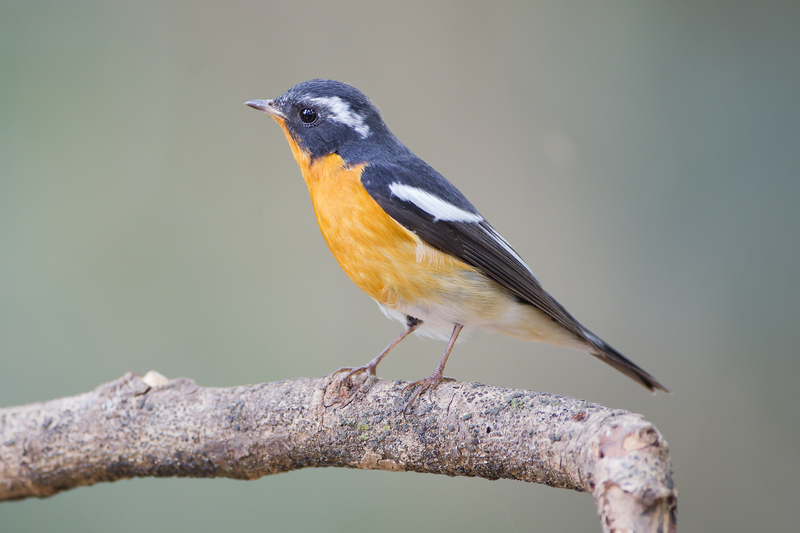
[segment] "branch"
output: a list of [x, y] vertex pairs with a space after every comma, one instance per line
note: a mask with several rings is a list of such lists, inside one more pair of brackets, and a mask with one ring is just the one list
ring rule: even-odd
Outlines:
[[372, 378], [352, 395], [346, 386], [337, 397], [337, 381], [330, 376], [230, 388], [201, 387], [185, 377], [169, 381], [153, 371], [143, 378], [129, 373], [88, 393], [37, 404], [0, 409], [0, 500], [45, 497], [70, 488], [132, 477], [156, 476], [223, 477], [246, 479], [308, 467], [343, 467], [513, 479], [592, 493], [605, 531], [675, 531], [677, 492], [673, 483], [667, 443], [653, 425], [638, 415], [567, 397], [467, 383], [444, 383], [418, 400], [405, 420], [402, 415], [405, 395], [401, 383]]

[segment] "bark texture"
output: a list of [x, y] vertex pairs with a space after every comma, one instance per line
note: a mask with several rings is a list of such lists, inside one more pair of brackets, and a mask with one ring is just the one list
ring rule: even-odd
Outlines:
[[303, 379], [231, 388], [200, 387], [188, 379], [167, 380], [155, 372], [143, 378], [132, 373], [85, 394], [24, 406], [0, 409], [0, 500], [50, 496], [60, 491], [97, 482], [144, 476], [224, 477], [246, 479], [308, 467], [342, 467], [514, 479], [587, 492], [594, 497], [604, 532], [675, 531], [677, 502], [667, 443], [654, 426], [639, 415], [567, 397], [467, 383], [443, 383], [418, 399], [406, 419], [401, 415], [406, 397], [402, 383], [371, 378], [352, 395], [347, 383], [337, 395], [338, 378]]

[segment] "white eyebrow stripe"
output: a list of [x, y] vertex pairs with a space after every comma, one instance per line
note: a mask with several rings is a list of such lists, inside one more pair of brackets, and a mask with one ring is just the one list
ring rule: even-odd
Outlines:
[[494, 239], [498, 243], [518, 261], [522, 264], [538, 283], [538, 279], [535, 275], [531, 269], [513, 249], [510, 245], [494, 228], [487, 224], [482, 226]]
[[336, 96], [331, 97], [318, 97], [310, 99], [311, 103], [323, 106], [328, 110], [331, 119], [346, 125], [352, 128], [363, 138], [367, 138], [371, 132], [369, 126], [364, 123], [364, 116], [358, 114], [352, 111], [348, 103]]
[[454, 205], [428, 192], [415, 187], [397, 182], [389, 184], [390, 193], [401, 200], [410, 202], [434, 217], [434, 223], [438, 220], [458, 222], [478, 223], [484, 219], [478, 214], [469, 212]]

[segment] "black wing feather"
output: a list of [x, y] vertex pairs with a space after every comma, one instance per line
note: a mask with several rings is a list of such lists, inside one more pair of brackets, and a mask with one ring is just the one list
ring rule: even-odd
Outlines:
[[669, 392], [659, 381], [586, 329], [550, 295], [546, 292], [533, 274], [506, 242], [487, 221], [471, 222], [440, 220], [412, 203], [400, 199], [390, 191], [391, 183], [402, 183], [430, 193], [469, 213], [480, 216], [477, 210], [452, 184], [421, 160], [415, 158], [399, 164], [373, 164], [366, 167], [362, 175], [362, 183], [369, 194], [392, 218], [432, 247], [455, 257], [476, 268], [524, 302], [539, 309], [559, 325], [595, 349], [592, 354], [651, 390], [657, 389]]
[[388, 188], [393, 182], [407, 184], [430, 193], [472, 214], [479, 215], [477, 211], [456, 188], [428, 166], [411, 170], [404, 166], [371, 165], [366, 168], [362, 176], [362, 183], [371, 196], [393, 219], [418, 236], [427, 244], [443, 252], [453, 256], [480, 270], [493, 280], [525, 302], [538, 308], [550, 316], [557, 323], [581, 339], [590, 342], [584, 332], [584, 328], [554, 299], [546, 292], [527, 266], [516, 257], [510, 246], [487, 221], [469, 222], [438, 220], [412, 203], [397, 198]]

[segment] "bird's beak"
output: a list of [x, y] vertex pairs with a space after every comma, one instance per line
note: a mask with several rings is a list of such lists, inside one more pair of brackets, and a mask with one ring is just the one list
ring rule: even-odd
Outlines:
[[246, 105], [263, 112], [275, 118], [286, 119], [285, 115], [281, 111], [277, 109], [274, 100], [252, 100], [245, 102], [245, 106]]

